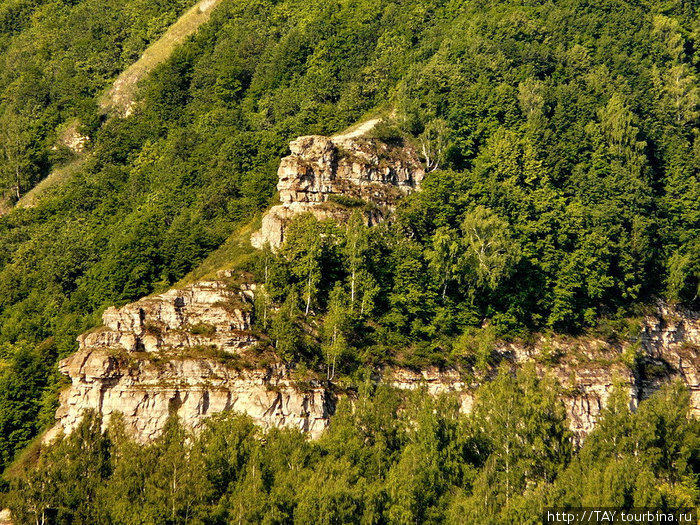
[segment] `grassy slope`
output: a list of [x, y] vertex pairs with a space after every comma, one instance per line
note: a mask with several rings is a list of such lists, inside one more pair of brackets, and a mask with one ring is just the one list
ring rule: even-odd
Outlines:
[[[181, 16], [166, 32], [162, 37], [149, 46], [140, 58], [133, 64], [119, 75], [101, 101], [100, 105], [105, 112], [127, 113], [134, 98], [139, 82], [170, 57], [174, 49], [181, 44], [209, 19], [211, 13], [221, 0], [201, 0]], [[86, 152], [75, 160], [54, 170], [36, 186], [21, 198], [15, 206], [23, 208], [34, 207], [40, 198], [50, 190], [62, 184], [78, 171], [84, 165]], [[0, 203], [0, 215], [11, 211], [11, 205]]]
[[59, 186], [81, 169], [85, 162], [85, 155], [81, 154], [75, 159], [67, 164], [55, 169], [45, 178], [38, 184], [28, 192], [17, 202], [15, 206], [21, 208], [30, 208], [36, 206], [40, 198], [53, 188]]
[[214, 278], [218, 271], [237, 269], [243, 267], [250, 257], [255, 251], [250, 242], [251, 234], [261, 227], [261, 216], [258, 216], [237, 230], [217, 249], [208, 255], [204, 261], [173, 287], [178, 288], [202, 279]]
[[175, 48], [196, 32], [199, 27], [209, 19], [211, 13], [221, 0], [202, 0], [194, 6], [179, 18], [177, 22], [170, 27], [163, 36], [150, 46], [143, 54], [141, 58], [124, 71], [115, 81], [111, 88], [100, 102], [101, 107], [106, 111], [116, 111], [122, 113], [129, 113], [139, 82], [169, 58]]

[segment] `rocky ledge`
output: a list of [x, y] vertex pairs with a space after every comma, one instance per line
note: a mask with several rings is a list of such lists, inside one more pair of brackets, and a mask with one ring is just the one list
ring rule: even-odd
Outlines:
[[207, 416], [230, 409], [246, 413], [264, 427], [294, 426], [316, 437], [326, 425], [333, 407], [329, 390], [318, 382], [296, 383], [284, 367], [275, 363], [259, 369], [242, 368], [238, 357], [258, 341], [251, 329], [251, 314], [254, 285], [234, 285], [222, 280], [198, 282], [181, 289], [146, 298], [120, 308], [108, 308], [103, 315], [104, 326], [79, 337], [79, 351], [59, 363], [60, 372], [71, 379], [71, 387], [61, 394], [56, 425], [46, 439], [50, 439], [62, 430], [69, 434], [80, 421], [85, 410], [92, 409], [102, 412], [106, 423], [114, 412], [122, 413], [127, 427], [138, 440], [147, 441], [157, 436], [171, 412], [177, 414], [185, 424], [194, 429], [199, 428]]
[[[552, 374], [562, 386], [562, 397], [575, 443], [580, 443], [595, 426], [607, 404], [610, 395], [617, 384], [628, 389], [630, 407], [635, 410], [640, 400], [646, 399], [664, 384], [677, 379], [682, 380], [690, 391], [691, 415], [700, 418], [700, 313], [659, 303], [655, 312], [642, 318], [639, 334], [632, 340], [614, 344], [597, 338], [577, 338], [540, 336], [533, 344], [498, 344], [494, 351], [494, 360], [505, 359], [517, 366], [529, 362], [534, 362], [539, 375]], [[418, 371], [402, 369], [386, 371], [382, 380], [400, 389], [425, 388], [428, 395], [451, 394], [459, 398], [462, 412], [468, 413], [473, 405], [475, 389], [495, 371], [478, 380], [467, 371], [428, 369]]]
[[277, 187], [279, 191], [281, 204], [271, 208], [263, 218], [262, 229], [252, 236], [251, 241], [255, 247], [262, 248], [267, 242], [274, 249], [283, 244], [285, 228], [294, 215], [306, 212], [313, 213], [319, 220], [332, 219], [342, 223], [348, 218], [353, 209], [343, 205], [343, 200], [363, 205], [362, 210], [369, 225], [382, 221], [395, 206], [400, 197], [418, 189], [425, 174], [417, 155], [411, 148], [388, 145], [376, 139], [357, 137], [344, 137], [304, 136], [290, 143], [291, 154], [281, 160], [278, 172], [279, 181]]
[[[72, 386], [62, 393], [55, 428], [47, 435], [49, 440], [60, 431], [72, 432], [87, 408], [102, 412], [106, 423], [112, 414], [122, 412], [126, 426], [138, 440], [149, 441], [158, 435], [169, 415], [175, 412], [188, 427], [199, 429], [207, 416], [230, 409], [248, 414], [264, 428], [294, 426], [316, 438], [329, 423], [337, 400], [337, 389], [327, 381], [296, 381], [286, 368], [272, 358], [267, 365], [246, 363], [247, 352], [255, 353], [256, 337], [251, 330], [251, 312], [255, 287], [217, 280], [201, 282], [104, 312], [104, 327], [80, 336], [80, 351], [59, 363], [61, 372], [70, 378]], [[601, 339], [542, 336], [532, 344], [505, 343], [496, 346], [493, 357], [517, 365], [533, 361], [540, 374], [553, 374], [563, 386], [563, 399], [577, 443], [593, 429], [616, 384], [628, 389], [631, 408], [666, 382], [679, 377], [690, 389], [693, 414], [700, 417], [700, 314], [660, 304], [654, 313], [642, 318], [638, 335], [629, 341], [614, 344]], [[429, 395], [451, 393], [459, 398], [463, 413], [471, 411], [475, 389], [495, 372], [475, 374], [473, 370], [440, 370], [434, 367], [418, 371], [394, 368], [377, 371], [376, 380], [403, 389], [425, 388]]]
[[302, 388], [292, 380], [284, 367], [279, 366], [256, 370], [240, 370], [223, 360], [211, 357], [191, 357], [163, 356], [156, 361], [135, 353], [130, 356], [113, 353], [106, 349], [83, 349], [60, 363], [60, 371], [72, 379], [72, 387], [62, 393], [57, 414], [58, 424], [46, 438], [50, 439], [61, 430], [68, 434], [78, 425], [86, 408], [101, 412], [106, 422], [116, 412], [122, 413], [125, 426], [136, 439], [145, 442], [158, 436], [170, 414], [177, 414], [183, 424], [195, 430], [201, 427], [206, 417], [219, 412], [232, 410], [248, 414], [262, 427], [296, 427], [316, 438], [327, 425], [333, 406], [329, 390], [320, 384], [308, 383]]
[[[216, 280], [199, 282], [121, 307], [107, 309], [103, 316], [104, 326], [80, 336], [78, 352], [60, 363], [60, 371], [71, 379], [71, 387], [62, 393], [56, 426], [47, 437], [73, 430], [87, 408], [102, 412], [106, 423], [111, 415], [119, 411], [136, 439], [147, 441], [158, 435], [170, 414], [177, 414], [185, 424], [197, 430], [210, 414], [230, 409], [246, 413], [264, 427], [294, 426], [317, 436], [328, 424], [336, 402], [334, 387], [328, 381], [294, 381], [288, 370], [273, 358], [268, 365], [246, 363], [244, 357], [259, 342], [251, 326], [256, 286], [224, 273]], [[693, 415], [700, 416], [700, 314], [659, 304], [655, 313], [642, 319], [639, 334], [628, 341], [610, 342], [592, 338], [540, 337], [534, 344], [500, 344], [494, 350], [494, 360], [508, 360], [516, 366], [532, 360], [541, 374], [553, 374], [563, 386], [563, 397], [572, 430], [579, 442], [595, 425], [616, 384], [628, 389], [631, 408], [674, 377], [683, 380], [690, 390]], [[357, 132], [341, 137], [306, 136], [290, 143], [291, 155], [281, 160], [278, 187], [282, 204], [272, 208], [264, 218], [262, 228], [251, 240], [258, 248], [268, 243], [275, 249], [283, 242], [286, 225], [297, 213], [310, 212], [320, 219], [346, 220], [353, 209], [362, 209], [368, 224], [385, 219], [401, 196], [418, 189], [425, 173], [415, 153], [409, 148], [391, 146]], [[474, 390], [494, 372], [475, 374], [473, 370], [441, 370], [430, 368], [419, 372], [397, 368], [377, 371], [376, 380], [403, 389], [425, 388], [430, 395], [450, 393], [459, 397], [463, 412], [471, 411]]]
[[153, 352], [201, 347], [233, 352], [248, 347], [254, 340], [251, 331], [251, 312], [255, 285], [243, 285], [233, 289], [223, 281], [202, 281], [177, 290], [171, 290], [164, 294], [148, 297], [118, 309], [113, 307], [108, 308], [103, 315], [104, 326], [98, 329], [79, 336], [78, 340], [81, 350], [107, 348], [124, 350], [130, 352], [144, 351]]

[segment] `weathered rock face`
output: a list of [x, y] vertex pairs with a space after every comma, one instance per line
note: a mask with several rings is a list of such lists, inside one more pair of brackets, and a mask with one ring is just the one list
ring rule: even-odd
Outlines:
[[658, 304], [658, 315], [647, 316], [644, 321], [640, 341], [642, 348], [640, 375], [637, 379], [641, 399], [646, 398], [664, 383], [679, 377], [687, 386], [690, 392], [691, 412], [696, 417], [700, 417], [700, 313], [681, 308], [670, 308], [664, 304]]
[[[83, 153], [90, 141], [90, 137], [83, 135], [79, 132], [79, 121], [74, 121], [67, 126], [59, 135], [57, 139], [57, 144], [66, 147], [74, 153], [79, 154]], [[57, 146], [52, 149], [56, 150]]]
[[269, 368], [265, 370], [238, 370], [215, 358], [180, 358], [171, 355], [155, 362], [134, 354], [132, 362], [121, 355], [112, 355], [108, 349], [83, 349], [60, 363], [60, 371], [72, 379], [72, 387], [62, 393], [60, 407], [57, 413], [59, 424], [52, 435], [60, 429], [69, 434], [80, 421], [85, 409], [93, 409], [101, 412], [106, 421], [115, 412], [122, 412], [127, 429], [138, 439], [145, 442], [158, 436], [170, 413], [176, 413], [185, 425], [196, 430], [202, 426], [206, 417], [219, 412], [233, 410], [247, 414], [264, 428], [288, 426], [298, 428], [316, 437], [326, 427], [333, 408], [329, 393], [321, 385], [306, 385], [305, 389], [297, 388], [283, 368]]
[[60, 362], [60, 371], [71, 379], [72, 386], [62, 393], [57, 417], [58, 423], [47, 439], [51, 439], [60, 430], [70, 433], [79, 422], [87, 408], [102, 412], [106, 422], [115, 411], [122, 413], [127, 427], [138, 440], [147, 441], [158, 435], [170, 413], [176, 413], [186, 425], [198, 430], [208, 415], [227, 410], [245, 412], [263, 427], [294, 426], [317, 436], [327, 424], [333, 407], [329, 392], [321, 384], [305, 383], [303, 388], [298, 387], [283, 367], [275, 364], [259, 370], [239, 370], [232, 356], [252, 346], [257, 340], [250, 331], [250, 308], [254, 287], [245, 284], [234, 290], [223, 281], [205, 281], [177, 290], [146, 298], [118, 309], [109, 307], [103, 315], [104, 327], [79, 337], [80, 351]]
[[[541, 374], [552, 373], [564, 387], [565, 394], [562, 399], [565, 406], [570, 429], [573, 434], [574, 442], [579, 443], [594, 427], [606, 403], [616, 380], [630, 388], [630, 403], [633, 409], [637, 404], [637, 393], [633, 374], [629, 369], [619, 364], [609, 365], [593, 364], [577, 370], [570, 362], [550, 365], [537, 365], [538, 370]], [[480, 386], [474, 379], [466, 380], [455, 370], [442, 371], [434, 368], [430, 368], [419, 372], [403, 369], [389, 371], [384, 379], [391, 385], [401, 389], [410, 390], [424, 388], [428, 395], [453, 394], [458, 398], [461, 412], [470, 413], [474, 403], [475, 390]], [[503, 357], [509, 358], [510, 351], [496, 350]]]
[[260, 248], [267, 242], [275, 249], [283, 242], [285, 228], [293, 216], [300, 213], [311, 212], [320, 220], [331, 218], [341, 222], [349, 217], [351, 210], [333, 201], [333, 195], [363, 201], [369, 204], [364, 211], [367, 222], [373, 224], [384, 219], [400, 197], [418, 188], [424, 176], [424, 171], [416, 154], [409, 148], [392, 147], [377, 140], [356, 137], [348, 138], [332, 138], [320, 136], [304, 136], [290, 143], [291, 155], [282, 159], [278, 172], [279, 181], [277, 186], [282, 204], [274, 207], [263, 218], [262, 229], [250, 239], [254, 246]]
[[[499, 345], [495, 351], [496, 355], [519, 365], [533, 360], [540, 374], [552, 374], [564, 388], [563, 400], [575, 442], [580, 443], [595, 426], [616, 384], [629, 388], [629, 406], [635, 410], [640, 400], [646, 399], [665, 383], [680, 378], [690, 390], [691, 414], [700, 418], [700, 313], [659, 304], [656, 313], [643, 318], [639, 339], [618, 347], [601, 340], [569, 339], [552, 340], [543, 336], [531, 346]], [[442, 371], [432, 368], [420, 371], [398, 370], [389, 371], [384, 380], [396, 387], [404, 389], [426, 388], [427, 393], [433, 395], [452, 392], [459, 397], [462, 412], [469, 412], [473, 404], [474, 392], [478, 385], [473, 379], [467, 380], [455, 370]], [[633, 369], [623, 363], [622, 353], [629, 351], [630, 345], [636, 346], [637, 364]]]
[[3, 509], [1, 510], [0, 511], [0, 525], [12, 525], [12, 518], [11, 513], [9, 509]]
[[118, 309], [110, 307], [103, 314], [104, 327], [82, 335], [78, 339], [81, 350], [93, 348], [117, 348], [132, 352], [137, 351], [152, 352], [200, 347], [210, 347], [231, 352], [247, 347], [254, 341], [250, 332], [251, 314], [254, 286], [244, 286], [237, 290], [232, 290], [223, 281], [202, 281], [180, 290], [171, 290], [164, 294], [146, 298]]
[[[104, 312], [105, 327], [81, 336], [79, 352], [61, 362], [60, 371], [71, 379], [72, 386], [62, 393], [57, 423], [48, 440], [60, 430], [71, 432], [87, 409], [99, 410], [107, 421], [112, 414], [122, 412], [127, 428], [142, 442], [158, 436], [169, 414], [176, 413], [186, 425], [198, 430], [209, 415], [228, 410], [244, 412], [265, 428], [291, 426], [318, 436], [329, 423], [336, 401], [332, 386], [325, 381], [295, 382], [285, 368], [277, 363], [258, 368], [242, 368], [237, 357], [257, 343], [250, 328], [253, 285], [232, 286], [222, 281], [204, 281]], [[693, 414], [700, 417], [700, 314], [660, 304], [656, 313], [644, 318], [638, 339], [618, 346], [601, 340], [542, 337], [531, 345], [503, 344], [494, 349], [497, 357], [519, 365], [533, 361], [539, 374], [553, 374], [564, 387], [563, 400], [576, 443], [594, 428], [616, 384], [629, 388], [629, 401], [632, 409], [666, 382], [680, 377], [690, 389]], [[397, 368], [380, 371], [376, 379], [407, 391], [424, 387], [429, 395], [452, 393], [458, 397], [463, 412], [470, 412], [479, 381], [468, 371], [428, 369], [419, 372]], [[636, 353], [636, 367], [628, 367], [632, 348]]]

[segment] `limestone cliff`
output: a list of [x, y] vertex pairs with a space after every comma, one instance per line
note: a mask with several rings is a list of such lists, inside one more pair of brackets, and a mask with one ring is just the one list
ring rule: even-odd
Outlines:
[[[579, 443], [594, 428], [601, 411], [605, 407], [616, 380], [629, 388], [631, 407], [636, 407], [639, 394], [634, 376], [630, 369], [618, 363], [607, 363], [602, 354], [597, 357], [601, 362], [590, 361], [586, 365], [578, 367], [573, 363], [565, 362], [544, 365], [538, 363], [537, 368], [540, 374], [551, 373], [557, 378], [564, 388], [563, 400], [566, 410], [570, 429], [573, 433], [575, 442]], [[395, 387], [408, 390], [424, 388], [429, 395], [452, 394], [458, 397], [462, 413], [470, 413], [474, 402], [474, 393], [481, 383], [472, 378], [468, 380], [456, 370], [439, 370], [435, 368], [429, 368], [419, 372], [405, 369], [387, 370], [383, 380]], [[512, 347], [508, 350], [501, 348], [495, 351], [501, 357], [509, 358]], [[538, 353], [540, 347], [536, 346], [530, 349]], [[608, 354], [608, 359], [616, 357]], [[519, 348], [524, 354], [525, 348]]]
[[[295, 381], [292, 375], [273, 355], [261, 360], [258, 337], [252, 329], [255, 284], [227, 273], [215, 280], [199, 282], [104, 312], [102, 327], [80, 336], [78, 352], [60, 363], [60, 371], [71, 379], [71, 387], [62, 393], [56, 426], [47, 438], [61, 431], [72, 432], [86, 409], [98, 409], [107, 419], [118, 411], [135, 437], [145, 442], [157, 436], [170, 413], [176, 413], [184, 423], [197, 430], [209, 415], [230, 409], [246, 413], [264, 427], [294, 426], [317, 436], [328, 424], [340, 391], [326, 380]], [[563, 399], [575, 438], [578, 442], [594, 427], [616, 383], [627, 387], [632, 407], [672, 378], [681, 378], [690, 388], [693, 413], [700, 417], [700, 314], [660, 304], [655, 312], [642, 320], [639, 334], [626, 341], [613, 343], [591, 338], [541, 337], [532, 344], [498, 344], [493, 350], [495, 361], [506, 359], [516, 366], [533, 360], [540, 374], [553, 374], [563, 386]], [[308, 211], [320, 219], [346, 220], [353, 209], [362, 209], [369, 224], [385, 219], [401, 196], [418, 189], [425, 173], [414, 151], [361, 137], [369, 123], [356, 132], [339, 137], [306, 136], [290, 143], [291, 155], [281, 160], [278, 187], [282, 204], [272, 208], [263, 220], [262, 228], [251, 240], [258, 248], [269, 242], [274, 249], [282, 243], [286, 226], [293, 215]], [[472, 370], [440, 370], [432, 368], [421, 371], [391, 368], [376, 371], [375, 379], [403, 389], [425, 388], [428, 394], [452, 393], [459, 397], [463, 412], [471, 411], [474, 390], [494, 372], [477, 374]]]
[[[80, 336], [80, 351], [59, 363], [61, 372], [71, 379], [71, 387], [62, 393], [56, 426], [47, 439], [61, 430], [72, 432], [87, 408], [100, 411], [107, 419], [118, 411], [135, 437], [145, 442], [157, 436], [170, 413], [176, 413], [185, 424], [197, 430], [207, 416], [230, 409], [246, 413], [264, 427], [294, 426], [317, 437], [330, 422], [339, 391], [327, 381], [295, 381], [290, 371], [272, 358], [266, 366], [245, 361], [246, 354], [256, 351], [257, 337], [251, 329], [251, 311], [254, 286], [222, 280], [201, 282], [104, 312], [104, 327]], [[505, 359], [516, 365], [534, 361], [540, 374], [552, 373], [564, 387], [564, 403], [577, 443], [594, 427], [616, 382], [628, 387], [632, 407], [672, 378], [681, 378], [690, 389], [693, 414], [700, 415], [700, 314], [660, 304], [656, 312], [643, 319], [638, 337], [617, 345], [591, 338], [541, 337], [532, 344], [499, 344], [494, 350], [495, 359]], [[419, 372], [406, 369], [389, 368], [377, 371], [375, 379], [402, 389], [425, 388], [428, 394], [452, 393], [459, 398], [463, 412], [471, 411], [474, 390], [490, 375], [474, 375], [471, 370], [439, 370], [432, 367]]]
[[302, 389], [294, 382], [282, 365], [263, 369], [242, 370], [214, 357], [188, 357], [163, 354], [157, 361], [138, 355], [126, 356], [112, 353], [107, 349], [83, 349], [60, 363], [60, 371], [71, 378], [72, 386], [61, 394], [61, 405], [57, 413], [58, 426], [51, 435], [61, 429], [68, 434], [77, 426], [85, 409], [96, 409], [107, 419], [116, 412], [122, 413], [127, 428], [138, 440], [147, 441], [156, 437], [164, 426], [169, 414], [176, 413], [184, 424], [196, 430], [201, 427], [206, 417], [219, 412], [232, 410], [248, 414], [264, 428], [288, 426], [298, 428], [316, 437], [327, 425], [333, 406], [329, 390], [320, 384], [310, 384]]
[[152, 352], [177, 350], [198, 347], [210, 347], [230, 352], [247, 347], [253, 340], [250, 329], [254, 285], [243, 285], [234, 290], [222, 281], [202, 281], [178, 290], [171, 290], [164, 294], [146, 298], [118, 309], [110, 307], [103, 314], [104, 327], [82, 335], [78, 339], [81, 350], [96, 348], [117, 348], [131, 352], [138, 351]]
[[[595, 426], [617, 382], [628, 389], [630, 406], [635, 409], [639, 401], [647, 398], [663, 384], [675, 379], [681, 379], [690, 390], [691, 414], [700, 418], [700, 313], [680, 308], [671, 308], [660, 302], [655, 312], [642, 319], [640, 333], [635, 339], [616, 344], [592, 338], [541, 337], [533, 344], [499, 344], [494, 351], [495, 359], [506, 359], [518, 366], [532, 360], [540, 374], [553, 374], [563, 387], [563, 400], [575, 442], [580, 442]], [[399, 388], [406, 389], [425, 388], [429, 394], [453, 393], [459, 397], [462, 411], [469, 412], [473, 404], [474, 392], [480, 384], [473, 378], [453, 370], [442, 371], [430, 368], [419, 372], [401, 369], [388, 371], [383, 380]]]
[[158, 435], [170, 413], [176, 413], [187, 426], [197, 429], [209, 415], [228, 409], [246, 413], [264, 427], [293, 426], [317, 436], [326, 425], [333, 407], [329, 390], [319, 383], [309, 382], [302, 387], [293, 381], [285, 368], [274, 362], [264, 368], [248, 369], [241, 367], [239, 356], [255, 344], [256, 338], [250, 330], [249, 307], [254, 287], [244, 285], [233, 287], [225, 281], [202, 282], [141, 300], [118, 309], [110, 308], [103, 314], [104, 327], [79, 337], [80, 351], [60, 362], [60, 371], [71, 379], [72, 386], [61, 394], [56, 426], [49, 435], [48, 440], [60, 430], [70, 433], [79, 422], [86, 408], [102, 412], [106, 421], [114, 412], [122, 412], [127, 427], [137, 439], [146, 441]]
[[415, 152], [407, 147], [390, 146], [378, 140], [347, 135], [343, 137], [304, 136], [290, 143], [291, 154], [281, 160], [278, 172], [279, 181], [277, 186], [282, 204], [272, 207], [263, 219], [262, 229], [250, 239], [254, 246], [260, 248], [267, 242], [275, 249], [283, 243], [285, 227], [294, 215], [305, 212], [312, 212], [319, 220], [331, 218], [341, 222], [347, 219], [352, 210], [333, 200], [339, 196], [359, 204], [365, 203], [362, 209], [369, 225], [385, 219], [400, 197], [419, 188], [425, 173]]

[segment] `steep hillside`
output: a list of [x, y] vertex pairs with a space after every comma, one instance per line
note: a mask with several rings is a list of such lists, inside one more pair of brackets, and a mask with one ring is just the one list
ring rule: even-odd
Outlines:
[[182, 11], [192, 4], [190, 0], [161, 3], [132, 0], [125, 2], [84, 0], [70, 3], [27, 0], [13, 0], [0, 6], [0, 62], [2, 66], [0, 77], [0, 92], [2, 96], [0, 111], [3, 132], [0, 138], [0, 200], [4, 201], [3, 208], [20, 199], [38, 182], [54, 169], [70, 162], [76, 151], [65, 138], [66, 130], [70, 136], [90, 138], [99, 124], [97, 99], [115, 77], [130, 64], [175, 21]]
[[[329, 425], [339, 399], [355, 397], [353, 390], [343, 386], [352, 366], [347, 362], [351, 349], [332, 338], [353, 337], [348, 328], [356, 296], [362, 298], [360, 309], [365, 309], [366, 279], [355, 279], [351, 250], [347, 264], [349, 283], [347, 302], [339, 305], [335, 288], [321, 332], [333, 331], [330, 341], [321, 335], [326, 374], [312, 373], [314, 357], [289, 353], [291, 325], [282, 330], [266, 319], [284, 316], [269, 302], [273, 287], [268, 273], [275, 264], [270, 248], [287, 258], [293, 245], [304, 241], [295, 227], [318, 219], [327, 225], [325, 237], [333, 236], [332, 227], [346, 231], [325, 243], [344, 242], [350, 247], [359, 240], [355, 231], [381, 220], [391, 220], [400, 196], [417, 190], [424, 173], [409, 146], [389, 148], [377, 140], [363, 137], [370, 126], [359, 126], [356, 132], [334, 137], [301, 137], [291, 143], [292, 156], [283, 158], [278, 171], [281, 205], [272, 207], [262, 219], [262, 228], [250, 238], [263, 252], [247, 253], [248, 259], [236, 261], [230, 254], [218, 262], [234, 266], [217, 272], [215, 279], [197, 281], [119, 308], [109, 307], [102, 316], [104, 325], [79, 336], [79, 351], [60, 362], [59, 369], [72, 383], [62, 394], [54, 428], [43, 438], [46, 443], [78, 429], [86, 412], [100, 413], [106, 425], [116, 413], [130, 436], [140, 442], [157, 440], [174, 413], [187, 428], [201, 430], [212, 415], [233, 411], [246, 414], [264, 428], [294, 427], [318, 438]], [[496, 364], [509, 363], [517, 368], [534, 364], [540, 376], [553, 376], [559, 384], [572, 440], [579, 444], [596, 427], [616, 388], [623, 390], [631, 409], [672, 380], [680, 378], [690, 392], [690, 415], [700, 417], [700, 314], [660, 303], [641, 320], [628, 319], [626, 332], [621, 324], [613, 337], [565, 337], [539, 333], [528, 341], [491, 341], [484, 349], [475, 338], [466, 351], [481, 352], [480, 361], [455, 360], [444, 368], [425, 364], [422, 370], [404, 367], [390, 350], [371, 367], [372, 381], [404, 390], [423, 389], [432, 396], [452, 394], [465, 414], [471, 412], [477, 388], [497, 375]], [[296, 319], [312, 345], [319, 331], [306, 324], [319, 322], [307, 313], [305, 319]], [[266, 261], [260, 282], [245, 271], [252, 257]], [[311, 373], [302, 379], [293, 369], [309, 364]], [[306, 305], [312, 298], [309, 286]]]
[[107, 112], [114, 111], [127, 115], [131, 113], [133, 104], [135, 100], [138, 84], [158, 66], [168, 60], [177, 46], [181, 44], [197, 30], [200, 26], [208, 21], [211, 13], [221, 0], [201, 0], [180, 17], [161, 37], [147, 48], [137, 61], [132, 64], [120, 74], [104, 97], [100, 100], [100, 107]]
[[[137, 94], [139, 83], [159, 65], [166, 61], [171, 55], [176, 47], [181, 44], [208, 20], [211, 12], [220, 0], [202, 0], [187, 11], [169, 27], [162, 36], [148, 46], [137, 60], [120, 73], [111, 85], [104, 96], [100, 97], [99, 106], [109, 117], [130, 113]], [[52, 149], [56, 151], [62, 147], [75, 157], [52, 168], [48, 175], [33, 187], [27, 189], [26, 193], [17, 200], [15, 206], [23, 208], [36, 206], [38, 200], [48, 191], [62, 184], [77, 171], [81, 169], [89, 152], [85, 149], [91, 138], [80, 133], [81, 123], [77, 119], [58, 134], [57, 143]], [[0, 214], [9, 211], [11, 201], [6, 199], [5, 208], [0, 208]]]
[[[205, 23], [170, 54], [155, 52], [127, 78], [142, 78], [130, 111], [106, 120], [99, 102], [112, 83], [189, 8], [192, 2], [13, 0], [0, 6], [0, 174], [6, 195], [13, 203], [55, 167], [72, 173], [30, 208], [18, 208], [0, 217], [0, 467], [15, 462], [11, 484], [0, 483], [22, 523], [53, 516], [65, 523], [205, 522], [338, 523], [532, 523], [539, 510], [560, 498], [575, 505], [698, 505], [698, 424], [690, 418], [697, 341], [683, 331], [700, 308], [700, 111], [698, 7], [693, 2], [381, 0], [219, 2], [213, 11], [191, 11], [186, 20]], [[257, 291], [231, 309], [243, 337], [259, 341], [250, 370], [200, 346], [223, 344], [209, 321], [186, 327], [171, 310], [165, 326], [140, 326], [139, 302], [179, 296], [174, 286], [214, 280], [220, 269], [234, 270]], [[251, 399], [275, 410], [297, 389], [306, 392], [288, 413], [302, 427], [309, 421], [311, 399], [325, 421], [327, 386], [339, 404], [326, 436], [312, 443], [292, 432], [270, 431], [264, 441], [249, 419], [217, 417], [195, 438], [166, 415], [183, 407], [226, 406], [239, 376], [258, 389]], [[144, 411], [157, 391], [146, 434], [160, 437], [143, 446], [130, 441], [124, 423], [104, 435], [98, 415], [81, 422], [68, 401], [62, 413], [75, 432], [40, 455], [26, 444], [53, 424], [62, 389], [77, 404], [83, 395], [117, 404]], [[378, 369], [419, 375], [448, 370], [449, 381], [479, 384], [469, 417], [453, 399], [407, 394], [382, 384]], [[175, 355], [109, 352], [113, 342], [139, 337], [144, 348], [179, 340]], [[602, 423], [580, 450], [572, 446], [566, 407], [588, 428], [595, 417]], [[629, 387], [644, 395], [677, 374], [688, 381], [664, 386], [631, 413]], [[187, 399], [157, 388], [170, 379], [191, 381], [196, 394]], [[120, 312], [128, 312], [138, 333], [113, 327]], [[643, 348], [643, 328], [670, 340]], [[515, 373], [508, 367], [530, 351], [533, 362]], [[60, 361], [75, 383], [70, 391], [56, 366]], [[71, 145], [91, 151], [79, 165]], [[277, 416], [252, 414], [274, 428]], [[273, 382], [251, 370], [276, 370]], [[110, 329], [99, 329], [106, 311]], [[189, 473], [183, 484], [173, 472]]]

